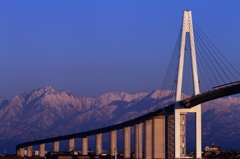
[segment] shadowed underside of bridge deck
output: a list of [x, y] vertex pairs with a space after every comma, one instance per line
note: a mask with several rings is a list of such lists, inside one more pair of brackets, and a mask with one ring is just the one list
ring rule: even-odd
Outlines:
[[[49, 143], [57, 141], [68, 140], [74, 138], [82, 138], [88, 136], [90, 136], [102, 133], [106, 133], [115, 130], [123, 129], [125, 127], [133, 126], [136, 124], [141, 123], [156, 116], [163, 115], [170, 116], [168, 115], [174, 114], [174, 104], [172, 104], [165, 107], [149, 113], [134, 119], [127, 121], [114, 125], [107, 127], [93, 130], [84, 132], [67, 135], [56, 137], [50, 138], [34, 141], [22, 143], [16, 146], [16, 149], [34, 145], [38, 145], [44, 143]], [[240, 82], [236, 82], [236, 83], [225, 85], [227, 86], [222, 86], [218, 88], [210, 90], [210, 91], [202, 93], [198, 95], [194, 96], [191, 97], [181, 101], [181, 105], [186, 108], [190, 108], [202, 103], [222, 97], [240, 93]], [[167, 151], [171, 151], [173, 150], [169, 150]], [[169, 122], [168, 125], [170, 124]]]

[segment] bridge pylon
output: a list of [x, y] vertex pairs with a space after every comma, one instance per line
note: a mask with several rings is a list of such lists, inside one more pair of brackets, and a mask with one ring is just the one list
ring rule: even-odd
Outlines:
[[195, 49], [194, 36], [193, 27], [192, 16], [192, 12], [189, 10], [185, 10], [183, 14], [182, 29], [181, 40], [180, 49], [180, 53], [178, 67], [177, 85], [176, 94], [176, 99], [174, 107], [174, 112], [175, 118], [174, 116], [175, 134], [175, 157], [176, 159], [185, 157], [186, 155], [186, 115], [188, 112], [192, 112], [196, 114], [196, 158], [202, 158], [201, 154], [202, 140], [201, 131], [202, 133], [201, 126], [201, 106], [200, 104], [192, 108], [187, 108], [183, 107], [180, 105], [182, 90], [183, 74], [184, 58], [185, 50], [186, 36], [187, 32], [189, 34], [190, 48], [192, 73], [193, 81], [194, 95], [196, 95], [200, 93], [199, 88], [199, 84], [197, 66], [196, 53]]

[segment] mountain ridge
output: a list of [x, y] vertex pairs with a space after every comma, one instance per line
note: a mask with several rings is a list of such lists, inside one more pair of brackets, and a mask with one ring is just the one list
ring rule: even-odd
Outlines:
[[[14, 147], [13, 143], [18, 143], [30, 140], [34, 140], [63, 135], [89, 130], [111, 125], [129, 120], [137, 117], [153, 110], [157, 101], [159, 101], [159, 95], [163, 93], [166, 98], [172, 98], [169, 90], [155, 90], [149, 93], [140, 92], [142, 93], [129, 94], [124, 92], [108, 92], [95, 97], [79, 97], [74, 95], [69, 91], [59, 90], [49, 86], [49, 87], [34, 89], [33, 92], [16, 95], [9, 100], [0, 97], [0, 152], [4, 150], [3, 145], [12, 145], [4, 149], [7, 149], [14, 152]], [[212, 141], [217, 144], [223, 144], [224, 148], [228, 145], [233, 145], [236, 147], [240, 141], [240, 137], [237, 136], [240, 130], [240, 124], [236, 121], [240, 121], [240, 98], [234, 97], [228, 97], [224, 98], [221, 98], [202, 104], [203, 141], [203, 145], [210, 145]], [[188, 124], [188, 132], [194, 132], [193, 119], [190, 114]], [[189, 138], [194, 137], [194, 133], [190, 133]], [[187, 145], [191, 145], [192, 139], [190, 139]], [[232, 132], [227, 133], [228, 129]]]

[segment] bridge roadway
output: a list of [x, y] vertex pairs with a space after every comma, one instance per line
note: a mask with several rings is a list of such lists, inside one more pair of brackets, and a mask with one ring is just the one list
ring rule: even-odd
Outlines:
[[[16, 146], [16, 147], [17, 152], [20, 148], [48, 143], [56, 142], [64, 140], [69, 140], [75, 138], [86, 138], [84, 137], [100, 134], [122, 129], [144, 122], [157, 116], [166, 115], [170, 115], [174, 114], [174, 103], [163, 108], [158, 109], [152, 112], [148, 113], [144, 115], [131, 120], [127, 121], [114, 125], [106, 127], [88, 131], [67, 135], [50, 138], [39, 140], [28, 142], [22, 143]], [[212, 90], [193, 96], [190, 97], [181, 101], [180, 100], [180, 105], [186, 108], [190, 108], [202, 103], [222, 97], [240, 93], [240, 82], [237, 82], [229, 84], [213, 88]]]

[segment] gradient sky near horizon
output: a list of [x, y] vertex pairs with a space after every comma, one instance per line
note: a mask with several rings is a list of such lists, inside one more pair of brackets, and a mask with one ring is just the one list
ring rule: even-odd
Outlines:
[[153, 0], [149, 1], [145, 0], [53, 0], [30, 1], [8, 0], [1, 0], [0, 5], [0, 74], [0, 97], [10, 99], [16, 94], [29, 93], [34, 89], [48, 86], [52, 86], [56, 89], [66, 90], [70, 91], [77, 96], [84, 96], [93, 97], [111, 91], [123, 91], [128, 93], [145, 92], [150, 92], [156, 89], [160, 89], [177, 37], [181, 27], [182, 15], [184, 10], [192, 10], [193, 18], [198, 25], [238, 71], [240, 67], [239, 61], [240, 57], [240, 1], [236, 0], [228, 1], [230, 0], [203, 0], [199, 1], [189, 0]]

